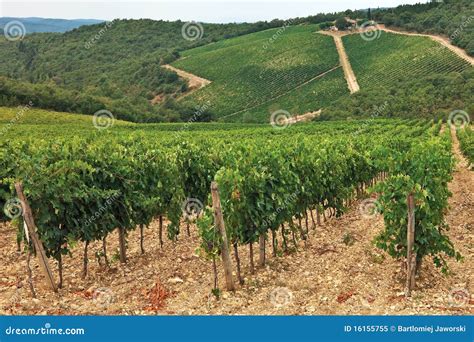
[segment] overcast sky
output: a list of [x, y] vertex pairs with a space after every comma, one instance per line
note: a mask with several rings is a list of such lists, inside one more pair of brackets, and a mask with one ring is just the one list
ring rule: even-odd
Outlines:
[[428, 1], [422, 0], [298, 0], [294, 1], [288, 0], [253, 0], [218, 0], [194, 1], [176, 0], [172, 1], [160, 0], [130, 1], [104, 0], [100, 1], [86, 0], [79, 1], [75, 0], [56, 0], [50, 1], [34, 0], [24, 1], [0, 0], [0, 16], [23, 17], [35, 17], [77, 19], [82, 18], [111, 20], [117, 18], [145, 18], [169, 20], [174, 20], [212, 22], [252, 22], [260, 20], [270, 20], [276, 18], [285, 19], [311, 15], [323, 12], [333, 12], [348, 9], [353, 9], [385, 7], [390, 7], [402, 4], [411, 4]]

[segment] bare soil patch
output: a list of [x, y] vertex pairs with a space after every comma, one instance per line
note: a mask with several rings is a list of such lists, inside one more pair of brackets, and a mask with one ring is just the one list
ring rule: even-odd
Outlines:
[[167, 64], [168, 65], [163, 65], [161, 66], [165, 68], [173, 71], [177, 73], [179, 77], [186, 79], [188, 82], [188, 86], [189, 90], [186, 94], [187, 96], [189, 93], [202, 88], [211, 83], [211, 81], [193, 74], [180, 69], [179, 69]]
[[[173, 71], [177, 73], [179, 77], [184, 78], [188, 83], [188, 89], [185, 93], [178, 95], [177, 99], [184, 97], [206, 86], [211, 83], [211, 81], [185, 71], [174, 67], [170, 65], [166, 64], [167, 65], [162, 65], [162, 67]], [[158, 94], [150, 101], [152, 105], [160, 104], [166, 97], [162, 94]]]

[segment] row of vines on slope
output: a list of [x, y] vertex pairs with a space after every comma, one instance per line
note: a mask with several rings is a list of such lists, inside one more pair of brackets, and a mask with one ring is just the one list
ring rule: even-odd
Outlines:
[[474, 165], [474, 133], [471, 126], [467, 125], [466, 126], [466, 127], [458, 129], [457, 134], [460, 143], [460, 147], [464, 155], [467, 159], [470, 165]]
[[[385, 217], [386, 229], [377, 238], [377, 246], [386, 250], [394, 257], [399, 258], [406, 254], [406, 235], [407, 217], [406, 196], [413, 191], [416, 195], [416, 238], [415, 243], [419, 266], [424, 255], [432, 255], [434, 263], [446, 272], [447, 266], [444, 254], [460, 260], [460, 256], [444, 233], [446, 226], [444, 219], [449, 193], [446, 186], [450, 179], [453, 161], [451, 156], [449, 136], [445, 134], [440, 135], [441, 121], [428, 129], [428, 126], [402, 127], [391, 127], [390, 135], [398, 134], [397, 138], [371, 132], [356, 139], [332, 138], [315, 142], [302, 139], [292, 142], [283, 142], [271, 146], [271, 150], [263, 149], [258, 144], [245, 146], [245, 150], [233, 152], [231, 164], [220, 169], [214, 178], [220, 185], [226, 224], [232, 244], [248, 244], [252, 256], [252, 244], [258, 240], [267, 239], [271, 232], [273, 246], [275, 246], [275, 233], [280, 229], [284, 247], [286, 247], [286, 232], [291, 231], [306, 239], [308, 231], [303, 228], [301, 220], [313, 215], [313, 209], [332, 210], [336, 216], [343, 213], [352, 196], [380, 174], [391, 175], [374, 188], [380, 195], [377, 205]], [[216, 234], [210, 208], [199, 223], [203, 239], [203, 246], [212, 258], [219, 254], [221, 242]], [[426, 133], [423, 138], [418, 137], [422, 132]], [[240, 268], [237, 263], [237, 275]]]
[[[446, 155], [437, 153], [436, 149], [446, 145], [445, 137], [435, 137], [441, 126], [423, 121], [374, 121], [365, 123], [337, 122], [294, 127], [281, 131], [256, 127], [232, 131], [185, 133], [181, 135], [145, 131], [121, 133], [105, 132], [73, 138], [59, 136], [53, 141], [47, 137], [27, 139], [12, 139], [0, 143], [0, 172], [2, 200], [8, 204], [16, 181], [22, 182], [48, 256], [58, 260], [61, 282], [62, 256], [70, 254], [77, 241], [84, 244], [84, 275], [87, 275], [87, 247], [90, 242], [104, 240], [115, 230], [119, 231], [122, 263], [126, 261], [126, 237], [128, 232], [138, 227], [142, 230], [154, 220], [159, 219], [159, 238], [162, 246], [163, 217], [167, 218], [167, 234], [169, 239], [176, 240], [180, 233], [184, 205], [190, 197], [205, 204], [193, 211], [205, 210], [198, 222], [203, 252], [214, 259], [220, 252], [220, 240], [213, 223], [209, 190], [214, 179], [219, 185], [228, 235], [236, 253], [239, 246], [265, 241], [271, 232], [273, 245], [277, 248], [276, 233], [281, 231], [283, 248], [288, 248], [289, 234], [306, 239], [308, 234], [300, 222], [314, 216], [312, 212], [340, 216], [355, 193], [360, 193], [380, 172], [389, 172], [393, 178], [400, 173], [409, 173], [419, 183], [415, 167], [424, 168], [430, 161], [445, 167], [441, 187], [448, 178]], [[432, 181], [432, 207], [432, 216], [420, 217], [421, 232], [428, 223], [437, 227], [447, 194], [438, 189], [435, 177]], [[417, 148], [427, 156], [416, 165], [397, 163], [397, 158]], [[21, 233], [23, 222], [16, 220]], [[448, 250], [434, 247], [431, 251]], [[425, 244], [433, 244], [429, 237]], [[423, 192], [427, 185], [421, 183]]]
[[455, 251], [454, 246], [445, 233], [448, 228], [444, 218], [448, 208], [448, 199], [451, 194], [448, 189], [448, 183], [452, 178], [452, 174], [454, 167], [454, 159], [451, 152], [451, 141], [448, 129], [440, 136], [412, 144], [408, 151], [401, 153], [393, 150], [388, 153], [392, 156], [389, 167], [390, 176], [383, 182], [375, 186], [375, 190], [380, 194], [379, 199], [381, 211], [385, 222], [385, 229], [377, 238], [376, 243], [378, 247], [384, 249], [393, 257], [400, 258], [407, 255], [407, 232], [408, 216], [407, 195], [412, 194], [415, 200], [415, 234], [414, 251], [416, 255], [417, 270], [420, 269], [422, 261], [425, 256], [432, 256], [434, 264], [444, 272], [448, 271], [446, 256], [453, 257], [457, 260], [461, 260], [461, 255]]

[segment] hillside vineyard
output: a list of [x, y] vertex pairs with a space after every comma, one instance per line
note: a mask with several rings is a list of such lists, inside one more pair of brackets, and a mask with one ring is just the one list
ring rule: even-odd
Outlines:
[[[213, 259], [220, 254], [220, 240], [211, 212], [210, 183], [216, 181], [219, 188], [228, 238], [235, 248], [264, 239], [270, 239], [275, 250], [289, 248], [290, 236], [306, 239], [309, 232], [301, 222], [316, 214], [341, 216], [355, 197], [367, 196], [367, 190], [400, 197], [395, 206], [389, 198], [381, 197], [379, 210], [384, 213], [386, 228], [380, 233], [378, 244], [396, 257], [404, 253], [404, 236], [407, 214], [404, 199], [411, 192], [417, 200], [417, 225], [423, 233], [419, 234], [419, 257], [430, 254], [438, 266], [446, 269], [445, 255], [459, 257], [440, 228], [448, 197], [447, 186], [453, 166], [449, 130], [440, 133], [441, 124], [426, 121], [369, 120], [361, 122], [338, 122], [291, 126], [281, 130], [260, 126], [234, 126], [217, 125], [210, 131], [206, 125], [194, 126], [191, 132], [178, 125], [166, 127], [134, 130], [134, 126], [119, 126], [109, 131], [95, 132], [77, 125], [76, 137], [62, 136], [60, 126], [55, 131], [55, 139], [50, 139], [32, 126], [25, 125], [21, 131], [29, 130], [28, 138], [12, 138], [0, 142], [0, 176], [2, 180], [2, 201], [7, 202], [15, 196], [13, 189], [14, 182], [21, 180], [48, 256], [60, 260], [63, 255], [69, 254], [78, 242], [87, 246], [91, 241], [102, 240], [118, 229], [123, 243], [121, 247], [122, 261], [126, 261], [124, 240], [129, 231], [149, 225], [155, 218], [160, 220], [160, 230], [157, 236], [161, 242], [165, 233], [170, 240], [177, 240], [193, 213], [198, 214], [197, 224], [202, 241], [201, 250]], [[192, 198], [196, 206], [187, 216], [182, 205]], [[24, 222], [18, 221], [17, 225], [21, 236]], [[394, 252], [393, 245], [402, 246]], [[277, 235], [282, 237], [278, 246]], [[162, 222], [165, 217], [166, 232]]]

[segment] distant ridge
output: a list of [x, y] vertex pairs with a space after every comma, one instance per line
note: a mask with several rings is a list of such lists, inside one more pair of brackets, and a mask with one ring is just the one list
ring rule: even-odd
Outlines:
[[16, 17], [0, 17], [0, 30], [9, 22], [14, 21], [19, 21], [25, 26], [27, 34], [31, 33], [40, 32], [60, 32], [58, 33], [66, 32], [84, 25], [90, 25], [99, 23], [104, 22], [104, 20], [90, 19], [74, 19], [70, 20], [66, 19], [39, 18], [35, 17], [20, 18]]

